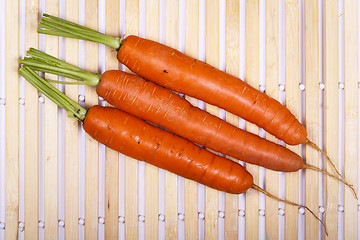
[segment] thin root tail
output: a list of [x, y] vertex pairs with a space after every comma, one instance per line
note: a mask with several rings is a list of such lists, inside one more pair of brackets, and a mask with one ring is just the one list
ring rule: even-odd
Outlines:
[[336, 173], [338, 175], [344, 180], [346, 179], [341, 175], [339, 171], [335, 165], [331, 160], [329, 156], [316, 144], [308, 139], [307, 138], [306, 144], [307, 144], [314, 148], [318, 151], [325, 157], [327, 161], [331, 166]]
[[275, 196], [256, 185], [254, 184], [253, 183], [252, 188], [255, 190], [273, 199], [293, 206], [305, 208], [307, 210], [323, 225], [326, 234], [328, 237], [327, 229], [325, 223], [317, 216], [316, 215], [311, 209], [304, 205], [302, 205], [286, 200], [284, 200], [280, 198]]
[[345, 179], [342, 179], [326, 171], [314, 166], [310, 165], [304, 164], [304, 168], [307, 169], [313, 170], [321, 173], [328, 176], [333, 178], [341, 182], [350, 188], [354, 195], [357, 200], [358, 198], [357, 194], [356, 192], [352, 185], [348, 183]]

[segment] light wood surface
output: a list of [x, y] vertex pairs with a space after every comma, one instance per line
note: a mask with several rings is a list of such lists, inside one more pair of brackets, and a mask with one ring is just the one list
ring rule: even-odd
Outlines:
[[[78, 227], [79, 211], [79, 163], [78, 159], [79, 153], [79, 141], [78, 132], [81, 125], [79, 122], [74, 119], [65, 118], [65, 217], [64, 221], [65, 225], [65, 239], [76, 239], [79, 235]], [[70, 39], [65, 39], [65, 61], [78, 66], [79, 60], [79, 44], [78, 40]], [[65, 2], [65, 14], [67, 19], [71, 19], [71, 21], [78, 22], [79, 20], [79, 4], [69, 1]], [[72, 100], [78, 101], [78, 86], [65, 86], [65, 94], [69, 96]], [[64, 79], [67, 81], [71, 81], [71, 79]]]
[[[30, 84], [26, 82], [25, 85], [25, 160], [25, 182], [24, 189], [25, 199], [24, 220], [25, 222], [24, 239], [36, 239], [38, 236], [39, 205], [37, 204], [39, 200], [39, 187], [38, 180], [39, 166], [38, 162], [39, 156], [38, 150], [39, 145], [38, 140], [39, 126], [38, 122], [39, 110], [38, 94], [36, 89]], [[38, 48], [38, 34], [36, 33], [38, 18], [37, 7], [39, 3], [38, 0], [26, 1], [25, 12], [26, 10], [25, 27], [26, 31], [25, 33], [26, 49], [31, 47]]]
[[[249, 0], [245, 2], [245, 23], [246, 45], [245, 49], [246, 53], [246, 64], [245, 81], [256, 88], [258, 88], [259, 74], [259, 5], [258, 1], [253, 1]], [[245, 217], [245, 239], [259, 239], [259, 193], [253, 190], [246, 191], [246, 201], [245, 206], [246, 210]], [[246, 169], [253, 175], [255, 184], [259, 184], [259, 167], [253, 165], [247, 164]], [[259, 128], [250, 123], [246, 122], [246, 130], [255, 134], [259, 134]]]
[[[344, 36], [345, 40], [344, 51], [344, 78], [344, 89], [345, 101], [344, 106], [345, 134], [344, 151], [345, 149], [344, 164], [345, 175], [348, 181], [354, 183], [354, 188], [357, 189], [358, 173], [358, 136], [358, 100], [357, 102], [359, 89], [358, 84], [359, 79], [358, 74], [358, 21], [354, 21], [358, 16], [358, 1], [344, 1]], [[354, 239], [358, 237], [358, 212], [353, 210], [357, 208], [357, 201], [354, 197], [349, 188], [345, 188], [344, 199], [344, 239]]]
[[[58, 211], [56, 211], [58, 208], [58, 148], [58, 106], [48, 99], [45, 99], [44, 108], [44, 170], [44, 201], [45, 233], [44, 235], [45, 239], [57, 239], [58, 235]], [[57, 37], [53, 36], [45, 36], [45, 51], [54, 56], [58, 56], [59, 46], [59, 41]], [[58, 2], [53, 0], [45, 0], [45, 11], [50, 14], [58, 16]], [[57, 80], [58, 78], [49, 74], [45, 74], [45, 78]]]
[[[325, 132], [325, 139], [326, 150], [337, 166], [339, 162], [338, 158], [339, 150], [339, 102], [338, 104], [339, 96], [339, 48], [338, 50], [339, 43], [338, 36], [339, 32], [338, 9], [338, 1], [334, 1], [332, 2], [325, 2], [325, 22], [327, 23], [325, 27], [325, 72]], [[327, 186], [326, 191], [327, 196], [326, 201], [326, 210], [325, 219], [328, 229], [329, 236], [337, 236], [338, 228], [338, 215], [339, 193], [339, 182], [331, 178], [327, 178], [326, 182]], [[332, 168], [328, 164], [327, 169]]]
[[5, 239], [14, 239], [17, 237], [19, 216], [18, 212], [19, 206], [19, 201], [18, 197], [19, 191], [18, 187], [19, 183], [18, 179], [19, 175], [19, 155], [18, 151], [19, 143], [19, 93], [18, 89], [19, 85], [19, 78], [17, 66], [17, 62], [19, 51], [18, 47], [19, 41], [19, 31], [18, 27], [19, 21], [18, 1], [11, 1], [6, 3], [6, 39], [5, 43], [7, 47], [5, 49], [6, 58], [5, 59], [6, 63], [5, 72], [6, 81], [5, 90], [6, 98], [5, 115], [5, 126], [6, 156], [5, 163], [6, 175], [5, 179], [6, 183], [5, 190], [5, 201], [6, 206], [5, 213], [5, 222], [6, 224]]
[[[86, 133], [85, 138], [85, 239], [97, 239], [98, 235], [98, 224], [99, 188], [99, 152], [98, 148], [99, 144], [88, 135]], [[98, 72], [98, 56], [99, 58], [98, 44], [90, 42], [85, 42], [85, 69], [94, 72]], [[85, 5], [85, 26], [94, 29], [98, 29], [98, 0], [86, 0]], [[98, 103], [98, 97], [93, 88], [91, 87], [86, 87], [85, 94], [86, 107], [88, 108]]]
[[[286, 105], [297, 118], [299, 117], [299, 5], [291, 1], [286, 0], [285, 3], [285, 95]], [[298, 209], [295, 207], [285, 205], [285, 221], [284, 225], [285, 233], [285, 239], [296, 239], [298, 236]], [[294, 202], [299, 202], [299, 173], [287, 173], [285, 177], [285, 198]], [[299, 146], [288, 146], [293, 152], [299, 153]]]
[[[317, 144], [319, 140], [319, 112], [317, 108], [319, 105], [319, 54], [314, 54], [319, 52], [318, 5], [318, 1], [305, 1], [305, 68], [305, 125], [308, 132], [308, 138]], [[309, 208], [314, 210], [317, 215], [318, 215], [319, 194], [313, 194], [318, 191], [319, 183], [319, 174], [314, 171], [306, 171], [305, 182], [306, 186], [305, 203]], [[305, 213], [306, 237], [310, 239], [310, 236], [318, 236], [318, 222], [308, 211]], [[307, 145], [306, 150], [306, 163], [312, 165], [319, 166], [319, 153], [313, 148]]]

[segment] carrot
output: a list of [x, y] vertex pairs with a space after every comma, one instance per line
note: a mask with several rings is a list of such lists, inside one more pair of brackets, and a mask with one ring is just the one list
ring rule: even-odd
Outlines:
[[93, 138], [106, 146], [138, 160], [146, 162], [192, 180], [196, 181], [212, 188], [234, 194], [242, 193], [251, 188], [252, 188], [274, 199], [296, 206], [305, 208], [311, 212], [325, 227], [323, 223], [308, 207], [284, 200], [280, 199], [264, 190], [254, 184], [252, 175], [241, 165], [233, 161], [210, 152], [185, 139], [150, 124], [138, 118], [120, 110], [112, 107], [104, 107], [96, 105], [87, 110], [73, 101], [38, 75], [29, 67], [20, 68], [20, 74], [35, 87], [46, 96], [68, 112], [68, 116], [71, 116], [82, 122], [84, 130]]
[[[337, 179], [343, 182], [351, 188], [356, 196], [356, 193], [350, 185], [345, 181], [315, 167], [305, 164], [300, 156], [284, 147], [262, 138], [257, 135], [247, 132], [199, 108], [193, 106], [185, 99], [165, 88], [145, 80], [139, 76], [121, 71], [115, 70], [106, 71], [102, 76], [94, 74], [65, 62], [38, 50], [30, 48], [27, 53], [27, 57], [19, 61], [25, 66], [29, 66], [36, 70], [68, 77], [80, 81], [79, 83], [93, 86], [97, 86], [96, 90], [99, 96], [117, 108], [157, 125], [161, 126], [176, 134], [181, 136], [191, 141], [223, 154], [249, 163], [258, 165], [275, 171], [292, 172], [302, 169], [310, 169], [324, 173]], [[65, 82], [54, 81], [58, 83], [75, 84], [78, 82]]]
[[146, 79], [170, 89], [196, 98], [217, 106], [237, 115], [248, 121], [253, 123], [290, 145], [307, 144], [313, 147], [322, 153], [339, 176], [343, 177], [329, 157], [322, 149], [308, 139], [306, 129], [286, 107], [276, 100], [259, 91], [240, 79], [213, 67], [208, 64], [186, 55], [174, 49], [159, 43], [132, 35], [125, 37], [118, 38], [103, 34], [82, 26], [44, 13], [37, 32], [45, 34], [93, 41], [104, 44], [117, 50], [118, 52], [118, 60], [127, 66], [130, 70]]

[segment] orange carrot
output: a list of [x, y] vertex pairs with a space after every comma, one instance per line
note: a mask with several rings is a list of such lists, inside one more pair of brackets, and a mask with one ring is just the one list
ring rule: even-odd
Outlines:
[[218, 190], [237, 194], [245, 191], [253, 185], [253, 177], [240, 164], [212, 153], [178, 136], [154, 126], [118, 109], [111, 107], [94, 106], [89, 109], [83, 125], [84, 130], [94, 139], [115, 150], [133, 158], [143, 161], [181, 176], [198, 182]]
[[38, 75], [29, 67], [20, 68], [20, 74], [28, 81], [46, 96], [68, 112], [68, 116], [72, 116], [77, 119], [83, 122], [83, 128], [93, 138], [108, 147], [134, 158], [151, 164], [218, 190], [236, 194], [242, 193], [251, 188], [277, 200], [299, 207], [304, 207], [308, 210], [319, 220], [323, 223], [309, 208], [289, 201], [280, 199], [257, 186], [253, 182], [253, 177], [243, 166], [238, 163], [215, 154], [187, 140], [169, 132], [152, 125], [138, 118], [120, 110], [112, 107], [104, 107], [96, 105], [87, 110], [82, 107], [70, 99], [49, 83]]
[[[93, 86], [97, 86], [96, 90], [99, 96], [103, 97], [107, 102], [122, 110], [140, 118], [161, 126], [182, 137], [216, 151], [243, 161], [277, 171], [290, 172], [297, 171], [300, 169], [311, 169], [322, 172], [330, 176], [330, 174], [315, 167], [306, 164], [302, 161], [301, 157], [288, 149], [278, 144], [271, 142], [256, 135], [245, 131], [199, 108], [193, 106], [185, 99], [165, 88], [144, 79], [136, 75], [116, 70], [110, 70], [105, 72], [102, 76], [88, 72], [45, 53], [32, 48], [27, 53], [27, 57], [19, 61], [25, 66], [29, 66], [36, 70], [44, 72], [56, 74], [79, 80], [84, 84], [88, 84]], [[65, 82], [61, 81], [60, 83], [76, 84], [76, 82]], [[348, 183], [344, 182], [347, 185], [351, 187]]]
[[172, 90], [191, 96], [217, 106], [235, 114], [255, 124], [290, 145], [307, 144], [315, 148], [324, 155], [338, 175], [342, 177], [341, 175], [327, 154], [307, 138], [307, 133], [305, 128], [288, 109], [279, 102], [256, 89], [240, 79], [213, 67], [206, 63], [193, 58], [184, 54], [179, 51], [159, 43], [146, 39], [131, 35], [126, 37], [118, 38], [103, 34], [71, 22], [50, 15], [44, 14], [38, 29], [38, 33], [88, 40], [104, 44], [118, 50], [118, 60], [135, 73], [147, 79]]

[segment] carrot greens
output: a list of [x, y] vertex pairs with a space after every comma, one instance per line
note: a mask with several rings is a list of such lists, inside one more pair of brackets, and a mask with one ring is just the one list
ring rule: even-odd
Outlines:
[[82, 121], [84, 120], [87, 112], [87, 110], [72, 100], [56, 88], [49, 83], [45, 79], [41, 77], [29, 67], [22, 67], [19, 71], [22, 76], [37, 89], [60, 107], [67, 111], [69, 117], [72, 117]]
[[30, 48], [27, 52], [27, 57], [18, 61], [25, 66], [28, 66], [35, 70], [49, 73], [62, 76], [76, 80], [79, 80], [80, 82], [58, 81], [50, 80], [46, 81], [51, 82], [65, 84], [69, 84], [84, 85], [97, 86], [101, 78], [99, 74], [91, 73], [87, 71], [65, 62], [50, 55], [36, 49]]
[[87, 40], [103, 44], [116, 49], [120, 49], [123, 39], [124, 38], [118, 38], [107, 35], [88, 28], [72, 22], [47, 14], [43, 14], [42, 18], [37, 31], [40, 33], [50, 35], [59, 36], [78, 39]]

